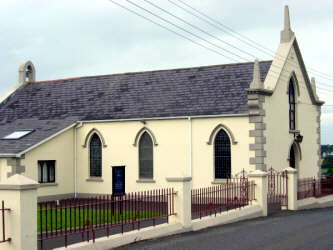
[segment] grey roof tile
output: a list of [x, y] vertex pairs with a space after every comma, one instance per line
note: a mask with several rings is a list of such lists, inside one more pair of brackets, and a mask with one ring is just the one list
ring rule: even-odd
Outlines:
[[[253, 63], [239, 63], [241, 64], [218, 65], [202, 67], [119, 74], [87, 77], [50, 81], [46, 81], [27, 84], [16, 91], [0, 105], [0, 138], [18, 129], [34, 129], [34, 132], [19, 140], [0, 140], [0, 154], [9, 153], [18, 153], [26, 149], [79, 120], [129, 119], [134, 118], [146, 118], [178, 116], [210, 115], [227, 114], [240, 114], [247, 113], [247, 95], [246, 91], [252, 79], [253, 69]], [[264, 80], [271, 65], [271, 61], [260, 62], [262, 80]]]

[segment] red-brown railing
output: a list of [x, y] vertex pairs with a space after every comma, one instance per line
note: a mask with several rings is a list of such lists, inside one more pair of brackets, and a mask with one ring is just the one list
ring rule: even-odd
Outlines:
[[314, 178], [304, 178], [302, 179], [298, 179], [297, 192], [297, 199], [300, 200], [312, 197], [316, 197], [316, 195], [319, 191], [320, 183]]
[[267, 201], [268, 205], [288, 206], [288, 187], [287, 183], [288, 177], [287, 171], [285, 171], [279, 172], [272, 168], [271, 167], [268, 171], [268, 186]]
[[297, 199], [300, 200], [312, 197], [320, 197], [333, 194], [333, 178], [331, 177], [329, 178], [318, 179], [314, 178], [306, 178], [300, 179], [298, 180], [297, 191]]
[[[73, 243], [73, 239], [68, 238], [73, 235], [77, 243], [77, 235], [81, 235], [81, 241], [95, 240], [97, 232], [99, 237], [104, 236], [108, 236], [113, 233], [124, 233], [124, 226], [128, 230], [140, 229], [141, 223], [150, 221], [154, 225], [164, 218], [168, 223], [168, 217], [175, 214], [174, 209], [174, 198], [175, 192], [171, 189], [155, 190], [131, 193], [120, 196], [102, 195], [93, 198], [67, 199], [56, 202], [42, 202], [38, 203], [38, 233], [39, 249], [43, 249], [45, 240], [57, 238], [64, 238], [64, 246], [67, 247], [69, 240]], [[117, 227], [117, 230], [109, 231]]]
[[5, 219], [5, 213], [6, 211], [10, 211], [10, 209], [9, 208], [5, 208], [4, 202], [3, 199], [1, 203], [2, 221], [2, 240], [1, 238], [0, 243], [2, 243], [6, 242], [11, 241], [11, 238], [10, 237], [6, 237], [6, 229], [5, 224], [6, 226]]
[[194, 189], [191, 192], [191, 201], [192, 219], [198, 218], [199, 216], [200, 220], [203, 216], [208, 216], [214, 214], [216, 217], [216, 214], [225, 211], [236, 208], [240, 208], [250, 204], [252, 200], [255, 200], [255, 186], [254, 182], [250, 181], [246, 178], [235, 178], [231, 179], [227, 179], [226, 183], [216, 186]]

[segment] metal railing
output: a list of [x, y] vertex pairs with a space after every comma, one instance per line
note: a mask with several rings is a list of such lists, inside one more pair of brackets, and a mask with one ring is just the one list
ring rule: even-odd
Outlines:
[[332, 195], [333, 193], [333, 178], [331, 177], [329, 178], [324, 178], [320, 179], [312, 178], [306, 178], [298, 179], [297, 190], [297, 199], [300, 200], [312, 197], [322, 197], [328, 195]]
[[288, 179], [288, 175], [287, 171], [284, 171], [280, 172], [272, 168], [271, 167], [268, 171], [268, 177], [267, 175], [268, 181], [267, 201], [268, 205], [288, 206], [288, 185], [287, 181]]
[[2, 240], [1, 238], [0, 243], [2, 243], [6, 242], [11, 241], [11, 238], [10, 237], [6, 237], [6, 228], [5, 217], [5, 213], [6, 211], [10, 211], [10, 209], [9, 208], [5, 208], [5, 205], [3, 199], [1, 203], [1, 207], [2, 217], [1, 215], [2, 221]]
[[224, 211], [236, 208], [240, 208], [250, 204], [255, 198], [255, 182], [250, 181], [246, 178], [233, 178], [231, 179], [227, 179], [226, 182], [220, 185], [216, 186], [201, 188], [191, 190], [191, 205], [192, 219], [199, 218], [206, 216], [215, 215]]
[[66, 199], [55, 202], [42, 202], [38, 203], [38, 223], [37, 229], [38, 233], [39, 249], [43, 249], [45, 240], [57, 238], [64, 238], [64, 246], [67, 247], [70, 236], [81, 235], [80, 241], [87, 241], [91, 240], [95, 241], [97, 231], [99, 237], [112, 235], [111, 229], [116, 227], [120, 229], [112, 233], [124, 232], [125, 225], [127, 230], [140, 229], [141, 223], [150, 221], [155, 226], [158, 221], [163, 218], [168, 222], [168, 217], [175, 214], [174, 209], [174, 198], [175, 192], [171, 189], [161, 189], [155, 190], [130, 193], [119, 196], [105, 195], [89, 198]]

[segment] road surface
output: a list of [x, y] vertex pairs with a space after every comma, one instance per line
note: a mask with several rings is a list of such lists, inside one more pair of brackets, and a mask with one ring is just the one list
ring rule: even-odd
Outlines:
[[294, 212], [289, 211], [285, 212], [280, 212], [268, 217], [250, 220], [227, 225], [220, 226], [203, 230], [198, 232], [191, 232], [165, 238], [141, 242], [123, 247], [117, 249], [122, 250], [138, 250], [142, 249], [149, 250], [167, 250], [171, 249], [188, 250], [210, 249], [215, 250], [219, 249], [234, 250], [294, 250], [313, 249], [320, 250], [322, 249], [333, 250], [333, 208], [320, 209]]

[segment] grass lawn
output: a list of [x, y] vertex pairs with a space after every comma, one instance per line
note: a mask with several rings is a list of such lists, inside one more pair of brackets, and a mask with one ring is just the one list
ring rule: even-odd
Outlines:
[[120, 210], [104, 209], [82, 208], [74, 208], [52, 209], [49, 206], [46, 214], [45, 207], [43, 207], [42, 211], [38, 205], [37, 218], [37, 230], [39, 233], [54, 230], [66, 229], [77, 227], [83, 227], [89, 221], [89, 225], [97, 225], [109, 223], [118, 223], [122, 221], [130, 221], [135, 219], [139, 219], [159, 217], [164, 214], [160, 212], [150, 211], [145, 211], [123, 210], [121, 215]]

